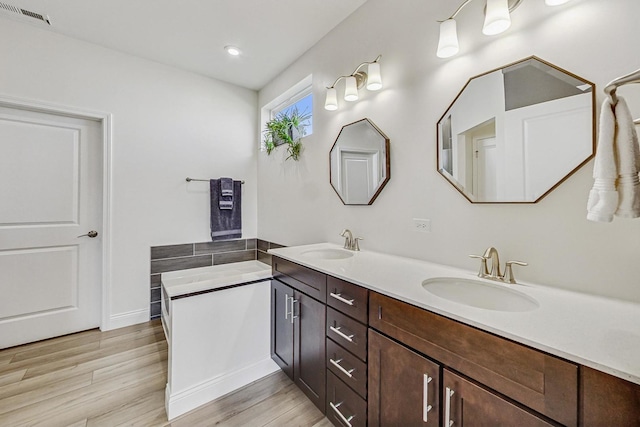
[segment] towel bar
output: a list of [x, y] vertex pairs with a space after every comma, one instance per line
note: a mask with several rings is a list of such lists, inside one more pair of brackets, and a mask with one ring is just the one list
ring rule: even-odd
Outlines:
[[[186, 180], [186, 182], [197, 181], [208, 182], [211, 180], [207, 179], [198, 179], [187, 177]], [[242, 179], [241, 184], [245, 184], [245, 181], [243, 180]]]

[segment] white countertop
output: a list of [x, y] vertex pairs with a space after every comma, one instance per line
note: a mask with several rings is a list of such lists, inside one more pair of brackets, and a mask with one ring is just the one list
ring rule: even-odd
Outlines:
[[479, 280], [477, 273], [418, 260], [368, 251], [354, 252], [351, 258], [331, 260], [321, 259], [302, 253], [310, 250], [323, 249], [342, 249], [339, 245], [327, 243], [271, 249], [269, 253], [425, 309], [546, 352], [636, 383], [640, 385], [640, 304], [631, 303], [532, 284], [498, 285], [515, 289], [535, 299], [539, 304], [538, 308], [525, 312], [504, 312], [472, 307], [444, 299], [424, 290], [421, 283], [426, 279], [440, 277], [459, 277]]
[[169, 298], [201, 293], [240, 284], [270, 279], [272, 274], [271, 266], [259, 261], [246, 261], [234, 263], [225, 264], [164, 273], [161, 276], [161, 282]]

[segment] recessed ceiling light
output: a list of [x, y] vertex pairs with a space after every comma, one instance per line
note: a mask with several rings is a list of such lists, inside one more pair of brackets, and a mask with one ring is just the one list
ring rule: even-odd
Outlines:
[[240, 49], [234, 46], [227, 45], [229, 46], [225, 46], [224, 50], [225, 49], [229, 55], [236, 56], [240, 55], [241, 52]]

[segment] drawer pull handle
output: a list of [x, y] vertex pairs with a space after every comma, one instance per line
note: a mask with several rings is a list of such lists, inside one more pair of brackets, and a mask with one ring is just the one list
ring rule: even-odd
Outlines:
[[355, 370], [355, 368], [348, 370], [347, 370], [339, 364], [342, 360], [343, 359], [333, 360], [331, 357], [329, 360], [331, 364], [332, 364], [342, 372], [350, 378], [354, 378], [352, 374]]
[[345, 299], [342, 295], [341, 293], [335, 293], [331, 292], [330, 295], [332, 297], [337, 300], [353, 307], [355, 299]]
[[343, 401], [337, 404], [333, 404], [333, 402], [329, 402], [329, 403], [331, 407], [348, 427], [352, 427], [351, 423], [350, 422], [355, 416], [356, 415], [352, 415], [347, 418], [344, 416], [338, 408], [342, 405]]
[[424, 374], [423, 379], [423, 420], [425, 423], [428, 422], [428, 413], [432, 410], [432, 405], [429, 405], [429, 401], [428, 394], [429, 384], [433, 379], [426, 374]]
[[330, 326], [330, 330], [337, 334], [346, 340], [353, 343], [353, 339], [354, 335], [353, 334], [349, 335], [347, 335], [341, 331], [341, 327], [338, 327]]
[[446, 387], [445, 398], [445, 427], [449, 427], [453, 426], [454, 422], [451, 418], [451, 398], [455, 392], [451, 389], [448, 387]]

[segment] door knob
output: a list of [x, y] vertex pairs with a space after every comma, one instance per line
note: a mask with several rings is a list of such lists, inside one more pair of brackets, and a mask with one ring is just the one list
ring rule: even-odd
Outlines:
[[88, 234], [84, 234], [76, 237], [87, 237], [94, 238], [98, 236], [98, 232], [94, 230], [92, 230], [87, 233]]

